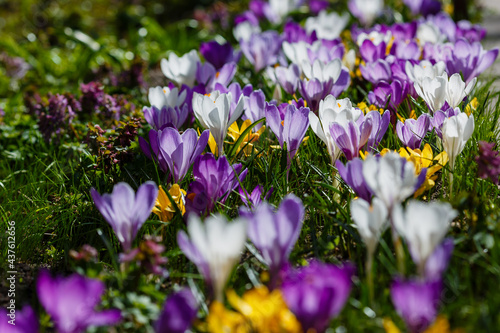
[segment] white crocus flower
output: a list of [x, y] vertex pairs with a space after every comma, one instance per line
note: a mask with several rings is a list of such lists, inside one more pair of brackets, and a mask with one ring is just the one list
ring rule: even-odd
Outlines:
[[435, 44], [442, 43], [446, 40], [446, 35], [442, 33], [436, 25], [430, 22], [428, 23], [420, 23], [417, 29], [416, 37], [419, 41], [420, 45], [424, 45], [427, 43]]
[[322, 10], [317, 17], [308, 17], [305, 23], [305, 28], [308, 33], [315, 31], [318, 38], [323, 39], [332, 40], [338, 38], [346, 26], [349, 20], [349, 16], [347, 13], [341, 16], [335, 12], [328, 14], [326, 10]]
[[303, 41], [295, 43], [291, 43], [284, 41], [282, 47], [283, 51], [286, 56], [291, 62], [301, 66], [304, 61], [309, 62], [308, 50], [310, 47], [310, 45]]
[[372, 204], [360, 198], [351, 201], [350, 206], [351, 215], [354, 222], [360, 235], [367, 247], [368, 255], [372, 256], [375, 250], [381, 235], [385, 230], [388, 225], [388, 210], [384, 203], [376, 197], [373, 197]]
[[303, 74], [309, 79], [317, 79], [321, 82], [326, 82], [330, 80], [334, 83], [338, 80], [342, 70], [342, 63], [340, 59], [335, 59], [325, 64], [317, 58], [312, 64], [308, 61], [303, 61], [302, 66]]
[[281, 23], [282, 19], [286, 16], [292, 11], [298, 8], [298, 7], [301, 2], [300, 0], [269, 0], [269, 3], [272, 13], [276, 15], [277, 16], [275, 24], [276, 23]]
[[245, 219], [240, 218], [228, 223], [227, 219], [222, 215], [218, 215], [207, 217], [203, 224], [198, 216], [190, 213], [187, 227], [191, 242], [190, 243], [195, 247], [208, 265], [209, 273], [216, 299], [223, 302], [223, 291], [228, 278], [234, 266], [238, 261], [245, 244], [246, 238], [247, 223]]
[[162, 87], [158, 86], [149, 88], [148, 98], [151, 105], [159, 109], [165, 106], [168, 106], [173, 108], [177, 106], [181, 106], [184, 102], [186, 97], [186, 89], [179, 94], [179, 89], [175, 86], [172, 90], [168, 87]]
[[384, 5], [384, 0], [349, 0], [349, 2], [352, 2], [357, 9], [357, 13], [355, 14], [362, 22], [365, 26], [371, 26], [372, 24], [383, 9]]
[[429, 77], [424, 77], [420, 85], [416, 83], [414, 85], [416, 91], [419, 96], [422, 97], [429, 107], [431, 116], [435, 111], [439, 110], [444, 104], [446, 100], [448, 84], [448, 76], [446, 72], [441, 75], [433, 78]]
[[395, 152], [390, 152], [382, 156], [378, 157], [369, 155], [363, 163], [363, 176], [368, 186], [378, 198], [382, 200], [390, 212], [395, 205], [400, 203], [410, 196], [415, 192], [418, 179], [415, 173], [415, 167], [413, 163], [408, 161]]
[[478, 78], [475, 78], [468, 83], [467, 87], [465, 83], [462, 79], [460, 74], [456, 73], [449, 78], [446, 93], [446, 100], [450, 107], [454, 108], [460, 105], [464, 98], [469, 95], [473, 88]]
[[243, 41], [248, 41], [253, 34], [262, 32], [260, 26], [252, 25], [250, 22], [246, 21], [237, 25], [233, 30], [233, 34], [236, 40], [238, 41], [245, 40]]
[[343, 58], [342, 63], [350, 72], [353, 72], [355, 67], [356, 59], [356, 53], [354, 49], [352, 49], [345, 53]]
[[371, 40], [374, 45], [378, 45], [382, 42], [384, 42], [387, 44], [391, 41], [392, 35], [393, 34], [389, 31], [385, 32], [387, 33], [383, 33], [376, 31], [372, 31], [368, 34], [363, 32], [358, 35], [356, 42], [360, 47], [366, 39], [367, 39]]
[[357, 121], [362, 114], [361, 110], [352, 107], [352, 103], [348, 98], [344, 99], [337, 99], [332, 95], [328, 95], [325, 99], [320, 101], [319, 108], [319, 119], [313, 112], [309, 113], [310, 126], [315, 133], [326, 145], [331, 158], [332, 166], [334, 164], [342, 152], [337, 146], [330, 133], [330, 125], [334, 122], [342, 123], [343, 124], [349, 121]]
[[161, 59], [161, 69], [164, 75], [171, 80], [176, 82], [179, 84], [185, 84], [191, 87], [194, 85], [196, 74], [197, 65], [200, 61], [199, 57], [196, 50], [192, 50], [179, 58], [175, 53], [171, 52], [168, 59]]
[[449, 228], [451, 221], [458, 215], [449, 203], [439, 202], [426, 203], [414, 200], [410, 200], [404, 212], [400, 205], [396, 205], [392, 213], [392, 219], [396, 230], [406, 241], [413, 260], [417, 265], [421, 274], [424, 272], [425, 263], [429, 257], [434, 251], [437, 245], [441, 243]]
[[206, 96], [195, 92], [193, 98], [193, 110], [196, 117], [204, 128], [209, 129], [217, 144], [218, 150], [218, 155], [221, 156], [223, 152], [223, 142], [228, 131], [228, 127], [238, 119], [243, 112], [244, 106], [244, 102], [243, 95], [239, 98], [238, 102], [234, 110], [231, 113], [231, 103], [233, 98], [231, 93], [225, 94], [216, 90]]
[[433, 79], [438, 76], [441, 76], [445, 72], [446, 66], [444, 62], [440, 61], [433, 65], [430, 61], [426, 60], [422, 60], [419, 64], [411, 65], [413, 64], [409, 61], [406, 62], [405, 69], [409, 79], [416, 84], [422, 87], [424, 78], [427, 77]]
[[465, 145], [472, 135], [474, 130], [474, 118], [472, 114], [469, 116], [463, 112], [458, 115], [445, 119], [442, 126], [442, 139], [443, 147], [449, 158], [449, 163], [451, 170], [454, 170], [455, 163], [457, 156], [461, 153], [465, 146]]

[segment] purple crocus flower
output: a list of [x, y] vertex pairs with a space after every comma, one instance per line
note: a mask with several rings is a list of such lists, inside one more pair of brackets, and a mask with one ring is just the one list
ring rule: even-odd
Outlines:
[[240, 215], [248, 219], [248, 236], [261, 253], [270, 270], [271, 280], [271, 288], [275, 288], [276, 279], [280, 271], [288, 261], [289, 256], [300, 234], [304, 218], [305, 210], [301, 200], [292, 194], [288, 194], [282, 201], [276, 212], [268, 203], [264, 202], [257, 206], [253, 212], [244, 208], [240, 209]]
[[[39, 331], [39, 324], [36, 315], [31, 306], [27, 305], [22, 308], [22, 310], [16, 310], [14, 305], [15, 313], [10, 312], [9, 307], [12, 304], [9, 304], [6, 311], [3, 307], [0, 310], [0, 328], [0, 332], [5, 333], [35, 333]], [[11, 322], [15, 324], [11, 324]]]
[[165, 127], [172, 126], [176, 128], [181, 128], [188, 116], [189, 112], [189, 108], [187, 104], [182, 104], [182, 106], [177, 106], [173, 107], [169, 106], [164, 106], [160, 109], [155, 106], [149, 107], [144, 107], [143, 110], [144, 116], [149, 125], [153, 127], [156, 130], [160, 130]]
[[385, 59], [386, 55], [386, 49], [387, 47], [385, 42], [381, 42], [376, 45], [371, 39], [365, 39], [359, 49], [362, 59], [366, 62], [374, 62], [379, 59]]
[[475, 160], [478, 165], [478, 176], [483, 179], [490, 179], [493, 183], [498, 185], [500, 181], [499, 177], [500, 173], [500, 155], [498, 151], [494, 149], [497, 143], [493, 142], [479, 141], [479, 150], [478, 154], [475, 158]]
[[467, 85], [472, 80], [483, 72], [494, 63], [498, 55], [499, 51], [497, 48], [487, 51], [483, 49], [481, 43], [477, 42], [471, 43], [464, 39], [458, 39], [456, 42], [450, 59], [446, 61], [448, 75], [451, 75], [455, 73], [461, 73]]
[[366, 118], [371, 118], [372, 122], [372, 128], [371, 132], [367, 141], [367, 147], [369, 152], [375, 153], [377, 148], [379, 144], [386, 132], [388, 128], [390, 121], [390, 113], [387, 109], [382, 115], [377, 111], [371, 111], [367, 113]]
[[[265, 117], [266, 98], [262, 90], [258, 89], [260, 90], [252, 91], [248, 97], [246, 96], [244, 97], [245, 109], [244, 113], [242, 117], [243, 120], [250, 119], [252, 123], [253, 123]], [[258, 124], [253, 128], [253, 132], [259, 130], [262, 126], [262, 124]]]
[[338, 147], [344, 154], [348, 160], [352, 160], [354, 158], [359, 156], [359, 151], [367, 142], [372, 130], [373, 121], [371, 116], [366, 118], [361, 115], [356, 122], [351, 120], [346, 122], [333, 122], [330, 126], [330, 133], [335, 142]]
[[290, 43], [297, 43], [301, 41], [305, 42], [310, 44], [317, 40], [316, 33], [314, 30], [311, 34], [308, 34], [306, 30], [298, 23], [292, 21], [288, 21], [284, 26], [283, 30], [283, 34], [284, 40]]
[[399, 41], [395, 41], [391, 49], [391, 54], [395, 56], [397, 59], [414, 60], [419, 60], [421, 53], [420, 48], [416, 41], [410, 40], [405, 41], [400, 39]]
[[351, 279], [355, 271], [354, 265], [346, 264], [342, 267], [313, 261], [307, 266], [296, 269], [290, 269], [286, 271], [283, 283], [281, 288], [285, 301], [290, 309], [301, 323], [303, 331], [315, 330], [316, 332], [320, 333], [325, 331], [330, 321], [340, 313], [349, 296], [351, 287]]
[[430, 127], [430, 117], [426, 114], [421, 114], [417, 120], [409, 118], [410, 119], [406, 119], [404, 123], [398, 120], [396, 127], [398, 138], [402, 141], [404, 145], [412, 149], [419, 149], [422, 141], [428, 131]]
[[340, 75], [336, 82], [333, 85], [330, 94], [334, 96], [335, 97], [339, 97], [342, 92], [346, 90], [349, 86], [351, 82], [351, 79], [349, 71], [344, 66], [341, 71]]
[[[194, 129], [188, 129], [181, 134], [174, 128], [167, 128], [157, 131], [152, 130], [149, 132], [150, 144], [155, 158], [158, 162], [161, 169], [165, 172], [169, 171], [172, 176], [175, 183], [179, 183], [184, 177], [196, 158], [202, 153], [208, 143], [209, 135], [209, 131], [205, 130], [199, 137]], [[142, 137], [138, 140], [142, 149], [148, 157], [152, 156], [148, 145]]]
[[415, 38], [418, 24], [416, 20], [411, 22], [397, 23], [392, 25], [390, 28], [391, 33], [395, 40], [411, 40]]
[[[217, 159], [210, 152], [197, 157], [193, 165], [193, 173], [194, 181], [190, 185], [190, 193], [194, 193], [195, 198], [201, 195], [206, 197], [206, 207], [202, 210], [192, 209], [198, 213], [203, 213], [205, 210], [212, 211], [217, 201], [224, 203], [231, 192], [239, 186], [239, 181], [243, 181], [248, 171], [247, 169], [241, 171], [243, 165], [239, 164], [230, 165], [226, 157], [222, 156]], [[194, 208], [192, 204], [194, 201], [190, 199], [189, 193], [186, 203], [186, 209], [190, 208]]]
[[309, 126], [309, 119], [308, 115], [311, 109], [304, 107], [297, 108], [294, 104], [287, 105], [282, 118], [278, 109], [275, 105], [267, 103], [266, 110], [266, 120], [269, 127], [277, 137], [281, 147], [283, 148], [285, 141], [288, 153], [287, 160], [288, 170], [291, 164], [291, 161], [297, 152], [302, 141]]
[[454, 249], [454, 242], [452, 238], [446, 238], [434, 251], [428, 258], [425, 264], [425, 278], [428, 280], [437, 280], [442, 279], [443, 274], [446, 270], [448, 266], [452, 253]]
[[441, 4], [439, 1], [433, 0], [403, 0], [404, 4], [408, 6], [410, 9], [413, 15], [417, 15], [421, 14], [422, 16], [426, 16], [436, 14], [441, 11]]
[[105, 194], [101, 196], [93, 187], [91, 190], [91, 196], [97, 208], [113, 229], [125, 252], [129, 251], [138, 231], [144, 223], [150, 214], [157, 198], [158, 192], [158, 187], [154, 182], [148, 181], [139, 187], [137, 194], [134, 191], [127, 183], [122, 182], [115, 185], [111, 194]]
[[105, 286], [102, 281], [85, 277], [78, 274], [73, 274], [65, 278], [59, 276], [53, 278], [48, 271], [42, 270], [37, 280], [37, 292], [40, 302], [51, 317], [54, 322], [58, 332], [65, 333], [74, 333], [83, 332], [90, 326], [102, 326], [115, 324], [121, 320], [121, 314], [119, 310], [106, 310], [99, 312], [93, 309], [100, 304], [101, 295], [105, 292]]
[[373, 91], [369, 92], [368, 97], [370, 103], [382, 108], [388, 107], [391, 111], [396, 112], [398, 107], [409, 94], [409, 85], [407, 81], [402, 82], [398, 80], [393, 80], [390, 84], [385, 82], [379, 82], [373, 89]]
[[219, 70], [216, 70], [214, 66], [207, 62], [206, 64], [197, 63], [196, 78], [197, 82], [202, 86], [197, 89], [203, 88], [201, 89], [206, 93], [212, 92], [218, 84], [219, 84], [225, 87], [230, 83], [234, 76], [236, 72], [236, 63], [232, 62], [224, 64]]
[[363, 77], [370, 82], [375, 84], [380, 82], [385, 81], [389, 82], [392, 77], [392, 73], [390, 64], [386, 61], [382, 59], [377, 60], [360, 66], [360, 70]]
[[449, 107], [446, 102], [445, 104], [441, 109], [441, 110], [436, 111], [430, 121], [430, 126], [429, 130], [433, 128], [439, 138], [442, 138], [442, 126], [444, 122], [444, 120], [453, 116], [455, 116], [461, 113], [460, 109], [458, 107], [454, 109], [450, 107]]
[[232, 62], [236, 63], [240, 60], [241, 52], [234, 50], [230, 43], [219, 44], [217, 41], [213, 40], [205, 43], [201, 43], [200, 48], [200, 53], [204, 56], [205, 60], [214, 66], [216, 70], [220, 69], [226, 64]]
[[318, 15], [322, 10], [326, 10], [329, 6], [330, 2], [326, 0], [309, 0], [309, 8], [312, 14], [314, 15]]
[[398, 313], [404, 320], [410, 333], [420, 333], [426, 330], [437, 316], [442, 288], [442, 283], [441, 279], [428, 281], [412, 280], [405, 280], [398, 278], [391, 284], [391, 295], [392, 301]]
[[476, 24], [471, 24], [471, 22], [466, 20], [461, 21], [457, 22], [456, 34], [456, 38], [463, 38], [471, 42], [480, 42], [486, 35], [486, 30], [483, 26]]
[[196, 300], [191, 291], [184, 287], [183, 289], [173, 294], [167, 298], [159, 318], [156, 322], [154, 326], [156, 333], [162, 333], [166, 332], [173, 333], [183, 333], [190, 328], [195, 318], [196, 318], [198, 305]]
[[316, 111], [318, 110], [320, 101], [324, 99], [331, 92], [333, 85], [332, 79], [324, 82], [321, 82], [318, 78], [314, 78], [310, 80], [306, 79], [300, 81], [299, 87], [299, 91], [302, 96], [307, 102], [311, 109], [311, 110]]
[[289, 94], [293, 95], [296, 91], [299, 85], [301, 72], [300, 67], [296, 64], [292, 63], [288, 68], [280, 66], [275, 68], [275, 75], [278, 82], [283, 89]]
[[266, 32], [252, 34], [248, 41], [240, 40], [240, 46], [243, 53], [250, 63], [254, 65], [255, 72], [258, 72], [267, 66], [277, 64], [279, 55], [281, 49], [282, 39], [276, 31], [271, 30]]
[[250, 194], [247, 191], [247, 190], [240, 186], [239, 189], [239, 193], [242, 200], [245, 205], [249, 208], [254, 208], [258, 206], [262, 203], [263, 200], [268, 200], [268, 199], [271, 195], [274, 189], [272, 186], [269, 191], [262, 197], [263, 186], [261, 185], [257, 185]]
[[359, 158], [355, 158], [347, 162], [345, 166], [340, 160], [337, 160], [335, 164], [339, 173], [342, 178], [351, 188], [356, 194], [358, 196], [371, 204], [371, 200], [373, 193], [366, 183], [363, 174], [363, 161]]

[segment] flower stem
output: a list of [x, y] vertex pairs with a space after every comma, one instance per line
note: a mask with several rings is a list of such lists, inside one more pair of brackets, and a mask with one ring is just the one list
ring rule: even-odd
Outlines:
[[372, 251], [368, 251], [367, 258], [365, 264], [365, 268], [367, 276], [367, 283], [369, 291], [369, 303], [371, 307], [373, 307], [374, 299], [374, 295], [373, 274], [373, 253]]

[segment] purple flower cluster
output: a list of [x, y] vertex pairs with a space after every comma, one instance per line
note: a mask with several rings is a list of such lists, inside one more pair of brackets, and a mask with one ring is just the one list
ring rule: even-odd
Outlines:
[[489, 143], [484, 141], [479, 141], [479, 152], [475, 159], [478, 165], [478, 173], [479, 177], [485, 179], [489, 178], [493, 183], [498, 185], [500, 181], [500, 153], [494, 149], [496, 145], [494, 142]]

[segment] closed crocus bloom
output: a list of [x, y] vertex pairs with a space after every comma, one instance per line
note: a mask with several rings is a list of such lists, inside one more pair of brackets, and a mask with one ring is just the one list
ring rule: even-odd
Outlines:
[[448, 80], [448, 76], [446, 72], [444, 72], [443, 75], [434, 77], [435, 78], [425, 77], [423, 79], [421, 85], [417, 84], [414, 85], [416, 91], [419, 96], [422, 97], [429, 107], [430, 115], [432, 115], [443, 106], [446, 100]]
[[189, 108], [187, 104], [183, 104], [182, 107], [177, 106], [175, 107], [168, 106], [164, 106], [160, 109], [155, 106], [149, 107], [151, 108], [145, 107], [143, 109], [144, 117], [148, 123], [152, 127], [156, 130], [160, 130], [168, 126], [172, 126], [176, 128], [180, 128], [183, 125], [187, 118], [189, 113]]
[[392, 77], [392, 73], [390, 65], [386, 60], [381, 59], [377, 59], [376, 61], [365, 64], [360, 66], [360, 70], [363, 77], [367, 80], [372, 83], [378, 83], [382, 81], [389, 81]]
[[417, 176], [415, 170], [413, 163], [407, 161], [394, 152], [390, 152], [382, 156], [378, 157], [369, 155], [363, 163], [363, 175], [368, 186], [375, 195], [384, 202], [390, 212], [393, 206], [398, 204], [410, 196], [418, 189], [425, 179], [425, 171]]
[[424, 22], [419, 24], [416, 37], [419, 41], [420, 45], [425, 45], [426, 43], [437, 44], [442, 44], [446, 39], [446, 37], [433, 22]]
[[294, 94], [298, 87], [300, 79], [301, 71], [300, 67], [296, 64], [292, 63], [288, 68], [280, 66], [275, 68], [275, 75], [278, 82], [285, 91], [289, 94]]
[[355, 17], [359, 19], [362, 24], [366, 26], [370, 26], [381, 12], [383, 8], [384, 4], [384, 0], [349, 0], [348, 5], [349, 10]]
[[191, 291], [187, 288], [183, 288], [183, 289], [169, 296], [164, 304], [163, 309], [158, 320], [156, 322], [154, 326], [156, 333], [184, 333], [190, 328], [195, 318], [196, 318], [198, 305], [196, 300]]
[[330, 125], [330, 134], [337, 146], [344, 154], [348, 160], [352, 160], [354, 158], [359, 156], [359, 151], [367, 142], [372, 130], [372, 118], [366, 118], [362, 115], [357, 122], [352, 121], [344, 122], [335, 122]]
[[301, 2], [298, 0], [269, 0], [269, 4], [271, 8], [271, 12], [277, 16], [276, 21], [276, 23], [280, 23], [284, 17], [288, 15], [291, 11], [295, 10], [299, 6]]
[[102, 281], [85, 277], [78, 274], [73, 274], [67, 277], [52, 277], [48, 271], [43, 270], [40, 274], [37, 280], [37, 291], [38, 297], [45, 310], [51, 317], [54, 322], [58, 332], [65, 333], [75, 333], [84, 332], [90, 326], [98, 326], [111, 325], [115, 324], [121, 320], [121, 314], [119, 310], [106, 310], [98, 312], [94, 309], [100, 304], [101, 297], [105, 291], [105, 286]]
[[474, 130], [474, 118], [472, 114], [469, 116], [463, 112], [458, 115], [445, 119], [441, 128], [443, 147], [449, 158], [450, 168], [454, 171], [455, 162], [457, 157], [464, 149], [465, 145], [472, 135]]
[[420, 86], [422, 86], [423, 80], [426, 77], [433, 79], [438, 76], [440, 76], [445, 72], [446, 66], [443, 61], [439, 61], [433, 65], [430, 61], [426, 60], [422, 60], [419, 64], [413, 64], [408, 60], [405, 65], [405, 70], [408, 77], [411, 81]]
[[477, 80], [477, 78], [472, 79], [466, 86], [465, 82], [462, 79], [460, 74], [456, 73], [450, 77], [447, 87], [446, 96], [446, 101], [451, 108], [454, 108], [459, 106], [465, 97], [469, 95], [475, 84]]
[[390, 121], [390, 111], [386, 110], [382, 115], [377, 111], [371, 111], [366, 114], [366, 119], [370, 118], [372, 123], [372, 127], [371, 132], [367, 141], [367, 152], [375, 152], [379, 144], [386, 132], [388, 128]]
[[346, 184], [350, 186], [357, 196], [368, 202], [371, 202], [373, 193], [369, 187], [368, 187], [363, 175], [363, 161], [359, 158], [355, 158], [350, 161], [348, 161], [344, 167], [343, 163], [338, 159], [335, 164], [340, 175]]
[[202, 274], [210, 274], [206, 278], [211, 282], [216, 300], [223, 302], [223, 291], [228, 278], [234, 266], [238, 261], [245, 244], [247, 223], [245, 219], [240, 218], [229, 223], [224, 216], [218, 215], [207, 217], [203, 223], [197, 215], [191, 214], [188, 219], [188, 237], [184, 231], [180, 231], [177, 236], [177, 240], [181, 249], [188, 258], [195, 263]]
[[449, 228], [452, 221], [458, 214], [449, 203], [439, 202], [435, 202], [427, 203], [414, 200], [410, 200], [404, 211], [400, 205], [395, 205], [392, 214], [393, 222], [397, 232], [406, 240], [413, 260], [417, 265], [421, 273], [424, 271], [425, 264], [428, 258], [442, 241]]
[[398, 120], [396, 127], [397, 134], [400, 140], [408, 147], [412, 149], [419, 149], [422, 141], [429, 129], [430, 125], [430, 118], [427, 114], [423, 114], [416, 120], [410, 118], [406, 119], [404, 123]]
[[333, 95], [328, 95], [325, 99], [320, 101], [318, 113], [319, 117], [313, 113], [309, 113], [309, 119], [312, 129], [315, 133], [327, 146], [328, 151], [330, 155], [332, 166], [341, 154], [341, 150], [337, 146], [333, 138], [330, 133], [330, 125], [337, 121], [340, 122], [351, 121], [357, 121], [362, 114], [361, 110], [352, 107], [352, 103], [348, 98], [344, 99], [336, 99]]
[[384, 203], [379, 199], [375, 197], [370, 204], [370, 203], [360, 198], [351, 201], [350, 208], [352, 218], [365, 244], [366, 244], [369, 255], [374, 253], [380, 237], [388, 225], [388, 212]]
[[284, 41], [282, 47], [283, 51], [286, 56], [291, 62], [296, 64], [300, 66], [305, 62], [309, 62], [309, 58], [308, 51], [311, 45], [303, 41], [300, 41], [295, 43], [291, 43]]
[[326, 10], [322, 10], [317, 17], [308, 17], [305, 23], [305, 28], [308, 33], [316, 32], [316, 36], [320, 39], [332, 40], [339, 37], [341, 33], [347, 25], [349, 20], [349, 16], [347, 13], [341, 16], [335, 12], [330, 13], [328, 14]]
[[252, 63], [256, 72], [258, 72], [268, 66], [276, 64], [278, 61], [278, 57], [281, 47], [282, 40], [279, 34], [275, 31], [266, 31], [262, 33], [253, 33], [247, 41], [243, 40], [239, 42], [243, 53], [250, 63]]
[[217, 144], [219, 157], [223, 152], [223, 143], [228, 131], [228, 127], [238, 119], [243, 112], [244, 101], [243, 96], [240, 96], [238, 103], [232, 113], [230, 108], [233, 97], [231, 93], [225, 94], [218, 91], [214, 91], [210, 94], [205, 96], [194, 92], [193, 101], [193, 110], [196, 117], [200, 122], [203, 127], [209, 129]]
[[271, 286], [272, 288], [279, 272], [287, 262], [290, 254], [300, 234], [304, 218], [305, 212], [302, 202], [294, 194], [289, 194], [284, 198], [276, 212], [269, 204], [263, 202], [252, 212], [246, 209], [240, 209], [240, 215], [248, 219], [248, 236], [257, 248], [262, 254], [264, 259], [269, 267], [272, 279]]
[[[244, 113], [242, 117], [243, 120], [249, 119], [253, 123], [265, 117], [266, 98], [262, 90], [258, 89], [259, 90], [252, 91], [248, 97], [246, 95], [244, 98], [245, 109]], [[263, 124], [258, 124], [252, 128], [253, 132], [255, 132], [262, 128]]]
[[391, 288], [391, 295], [392, 301], [398, 313], [404, 320], [408, 328], [408, 331], [412, 333], [421, 333], [425, 331], [436, 318], [442, 289], [442, 284], [441, 280], [436, 281], [414, 280], [405, 280], [398, 278], [393, 281]]
[[205, 60], [212, 64], [217, 70], [223, 67], [227, 63], [234, 62], [236, 63], [240, 60], [241, 52], [234, 51], [230, 43], [226, 43], [220, 44], [217, 41], [213, 40], [205, 43], [201, 43], [200, 48], [200, 53], [204, 56]]
[[339, 314], [346, 302], [349, 296], [352, 284], [351, 279], [354, 274], [355, 270], [354, 266], [347, 264], [341, 267], [330, 264], [325, 264], [314, 261], [307, 266], [295, 269], [290, 269], [284, 273], [284, 280], [281, 288], [283, 296], [289, 308], [301, 323], [304, 332], [314, 330], [319, 333], [324, 332], [327, 328], [330, 321]]
[[181, 91], [176, 87], [171, 88], [169, 87], [163, 87], [158, 86], [149, 88], [148, 98], [150, 105], [160, 109], [165, 106], [175, 107], [179, 107], [186, 101], [187, 91], [186, 89]]
[[156, 201], [158, 194], [158, 187], [154, 182], [148, 181], [139, 187], [137, 194], [134, 191], [127, 183], [122, 182], [115, 185], [111, 194], [104, 194], [101, 196], [93, 187], [91, 190], [91, 195], [96, 206], [106, 221], [110, 224], [122, 246], [124, 251], [129, 251], [138, 231], [142, 226], [151, 213]]
[[308, 61], [304, 61], [302, 64], [302, 69], [304, 74], [306, 78], [311, 79], [317, 79], [321, 82], [327, 82], [331, 80], [332, 84], [336, 82], [341, 74], [342, 68], [342, 63], [340, 59], [335, 59], [325, 64], [321, 60], [316, 59], [312, 64]]
[[164, 75], [171, 80], [176, 82], [179, 84], [185, 84], [188, 86], [192, 87], [194, 83], [195, 79], [197, 66], [200, 61], [196, 50], [192, 50], [179, 58], [173, 51], [169, 56], [168, 60], [163, 58], [161, 61], [161, 69]]
[[385, 42], [381, 41], [380, 43], [376, 44], [370, 39], [365, 39], [360, 47], [360, 54], [362, 58], [365, 62], [373, 62], [379, 59], [385, 59], [386, 55], [386, 51], [387, 47]]

